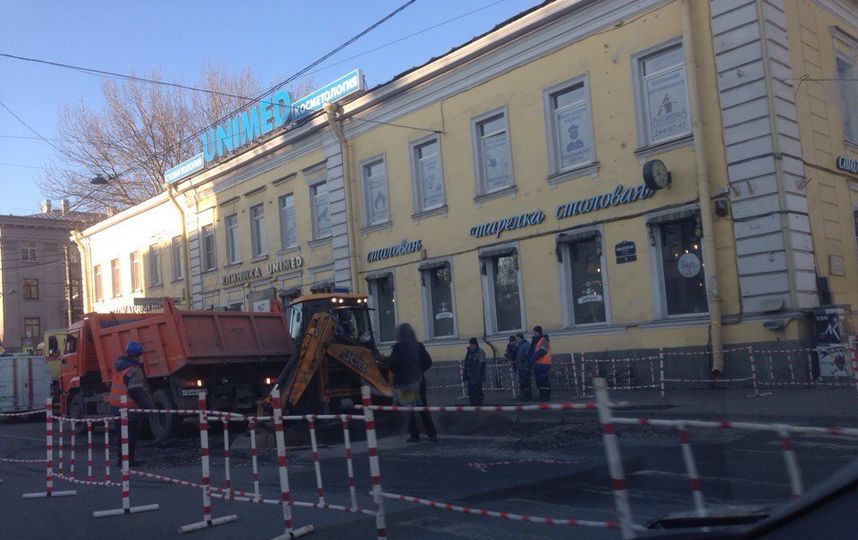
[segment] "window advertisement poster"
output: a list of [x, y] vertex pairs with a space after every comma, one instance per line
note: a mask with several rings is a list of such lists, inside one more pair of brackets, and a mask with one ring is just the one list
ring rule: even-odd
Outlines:
[[369, 178], [370, 206], [370, 221], [372, 224], [387, 221], [388, 217], [388, 201], [385, 184], [386, 182], [384, 175], [378, 174]]
[[440, 179], [439, 162], [436, 155], [432, 157], [423, 159], [419, 162], [423, 207], [425, 209], [435, 208], [442, 205], [442, 188]]
[[851, 336], [847, 336], [846, 309], [839, 307], [823, 307], [814, 310], [815, 334], [816, 348], [819, 365], [819, 379], [842, 378], [852, 379], [854, 367], [850, 358], [848, 344]]
[[483, 139], [483, 151], [486, 180], [486, 187], [487, 191], [492, 191], [506, 187], [509, 183], [510, 171], [510, 166], [509, 155], [507, 149], [507, 143], [506, 134], [498, 134]]
[[557, 122], [560, 164], [561, 170], [577, 164], [591, 161], [592, 151], [592, 140], [591, 125], [587, 107], [585, 103], [580, 104], [557, 111]]
[[684, 67], [680, 67], [648, 77], [645, 84], [646, 97], [649, 115], [649, 135], [650, 143], [687, 133], [690, 129]]

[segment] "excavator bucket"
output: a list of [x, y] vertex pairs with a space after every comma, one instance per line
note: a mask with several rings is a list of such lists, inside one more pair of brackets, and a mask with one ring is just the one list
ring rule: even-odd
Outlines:
[[328, 348], [328, 354], [359, 375], [364, 379], [373, 387], [381, 392], [388, 397], [392, 397], [392, 389], [386, 378], [382, 374], [375, 361], [370, 350], [364, 347], [352, 345], [346, 345], [337, 343], [333, 343]]

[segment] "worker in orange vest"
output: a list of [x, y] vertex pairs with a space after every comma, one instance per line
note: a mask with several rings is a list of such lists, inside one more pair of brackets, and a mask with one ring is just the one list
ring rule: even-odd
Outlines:
[[533, 371], [539, 393], [539, 401], [544, 402], [550, 401], [550, 370], [552, 362], [550, 343], [548, 336], [544, 334], [541, 326], [535, 326], [533, 329], [533, 335], [531, 343], [530, 363], [533, 367]]
[[[139, 408], [152, 408], [152, 401], [147, 389], [147, 382], [141, 357], [144, 351], [142, 346], [139, 342], [133, 341], [126, 346], [126, 354], [118, 358], [114, 366], [114, 372], [111, 384], [110, 404], [114, 415], [119, 415], [122, 395], [127, 396], [128, 409]], [[128, 418], [128, 449], [130, 466], [138, 466], [143, 464], [135, 459], [135, 447], [144, 421], [147, 417], [141, 413], [129, 413]], [[113, 440], [117, 441], [118, 455], [118, 466], [121, 466], [122, 451], [121, 446], [121, 427], [120, 420], [115, 420], [115, 427], [116, 434]]]

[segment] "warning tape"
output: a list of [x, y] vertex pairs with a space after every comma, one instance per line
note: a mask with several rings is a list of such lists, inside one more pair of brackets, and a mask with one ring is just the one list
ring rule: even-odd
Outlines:
[[518, 459], [520, 460], [502, 461], [498, 461], [486, 463], [478, 462], [470, 462], [465, 466], [476, 469], [482, 472], [487, 472], [488, 467], [497, 466], [501, 466], [538, 463], [543, 464], [558, 464], [563, 465], [580, 463], [576, 461], [543, 459]]
[[54, 477], [62, 479], [68, 482], [77, 484], [90, 486], [109, 487], [120, 487], [123, 485], [121, 483], [109, 481], [101, 481], [83, 480], [72, 477], [56, 472], [54, 472]]
[[679, 427], [683, 426], [694, 427], [759, 431], [779, 432], [782, 428], [786, 428], [793, 433], [841, 435], [858, 437], [858, 428], [835, 426], [822, 427], [790, 425], [779, 423], [770, 424], [751, 422], [717, 421], [689, 420], [676, 420], [644, 418], [613, 417], [613, 423], [629, 425], [644, 425], [666, 427]]
[[45, 414], [45, 409], [40, 409], [36, 410], [22, 412], [6, 413], [0, 413], [0, 417], [17, 417], [33, 415]]
[[[500, 405], [478, 406], [412, 406], [390, 405], [372, 405], [360, 407], [364, 409], [393, 412], [414, 412], [419, 411], [442, 412], [513, 412], [559, 410], [594, 410], [598, 407], [595, 402], [575, 403], [566, 402], [562, 403], [544, 403], [529, 405]], [[626, 402], [616, 402], [611, 404], [612, 408], [625, 406]]]
[[0, 462], [15, 463], [44, 463], [47, 461], [44, 459], [24, 459], [4, 458], [0, 458]]

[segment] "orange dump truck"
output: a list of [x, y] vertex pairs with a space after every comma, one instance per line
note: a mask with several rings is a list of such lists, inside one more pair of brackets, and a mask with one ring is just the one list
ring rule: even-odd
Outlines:
[[[295, 349], [284, 312], [226, 312], [177, 310], [170, 299], [165, 299], [163, 313], [135, 314], [88, 314], [69, 328], [62, 360], [61, 386], [63, 412], [79, 418], [109, 413], [108, 399], [114, 364], [130, 341], [140, 342], [145, 350], [142, 359], [155, 407], [162, 409], [193, 409], [197, 407], [197, 393], [206, 390], [209, 408], [236, 412], [256, 410], [258, 398], [267, 391]], [[179, 422], [179, 417], [168, 414], [150, 415], [150, 426], [156, 439], [163, 440], [172, 435]]]

